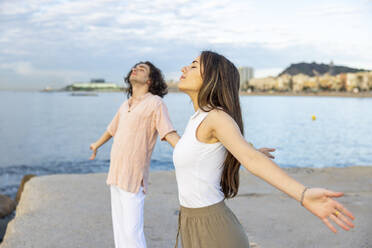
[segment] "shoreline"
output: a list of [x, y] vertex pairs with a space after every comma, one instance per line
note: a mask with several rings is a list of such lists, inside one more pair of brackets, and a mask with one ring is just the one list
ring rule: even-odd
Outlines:
[[[295, 201], [243, 169], [240, 173], [241, 182], [238, 197], [227, 201], [227, 204], [234, 212], [242, 224], [255, 248], [286, 247], [367, 247], [372, 244], [372, 237], [368, 234], [372, 227], [372, 213], [370, 209], [372, 202], [372, 166], [349, 166], [351, 167], [301, 168], [285, 168], [286, 172], [304, 185], [328, 188], [332, 190], [345, 192], [345, 196], [338, 200], [356, 216], [355, 224], [356, 228], [346, 232], [338, 228], [339, 232], [336, 236], [325, 227], [322, 222], [304, 209]], [[48, 247], [52, 243], [59, 247], [108, 247], [113, 246], [110, 205], [109, 187], [105, 184], [107, 173], [93, 173], [89, 174], [63, 174], [39, 176], [31, 179], [26, 184], [17, 211], [16, 217], [10, 221], [3, 241], [0, 248], [17, 247], [21, 244], [28, 247]], [[174, 171], [150, 171], [149, 191], [145, 201], [145, 230], [148, 247], [155, 248], [173, 247], [176, 235], [179, 205]]]
[[[330, 97], [341, 97], [350, 98], [348, 97], [355, 98], [372, 98], [372, 91], [355, 93], [351, 92], [339, 92], [333, 91], [315, 92], [317, 93], [309, 92], [274, 92], [276, 91], [270, 92], [249, 92], [251, 93], [241, 91], [239, 96], [295, 96]], [[109, 90], [105, 91], [64, 91], [54, 90], [46, 92], [42, 92], [41, 90], [13, 89], [0, 89], [0, 91], [13, 92], [30, 92], [53, 93], [123, 93], [123, 91], [113, 91]], [[176, 89], [169, 88], [169, 93], [183, 93]]]
[[273, 93], [265, 92], [254, 92], [250, 93], [246, 92], [240, 92], [240, 95], [249, 96], [298, 96], [327, 97], [331, 97], [360, 98], [372, 98], [372, 91], [368, 92], [362, 92], [358, 93], [346, 92], [321, 92], [315, 93], [297, 92], [299, 93], [293, 92], [271, 92]]

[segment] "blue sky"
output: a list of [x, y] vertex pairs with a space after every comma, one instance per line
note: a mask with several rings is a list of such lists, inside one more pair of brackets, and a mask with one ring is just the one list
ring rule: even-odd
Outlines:
[[238, 66], [253, 66], [257, 76], [275, 75], [291, 64], [304, 61], [329, 63], [332, 59], [335, 64], [368, 69], [372, 69], [372, 0], [334, 1], [277, 1], [271, 0], [261, 1], [239, 0], [201, 1], [171, 0], [131, 1], [91, 0], [87, 1], [7, 0], [0, 0], [0, 89], [39, 89], [49, 86], [58, 88], [77, 81], [88, 81], [92, 78], [104, 78], [108, 81], [122, 84], [122, 78], [136, 61], [145, 60], [152, 61], [161, 68], [168, 79], [179, 79], [181, 67], [191, 62], [203, 49], [211, 49], [224, 55], [230, 59]]

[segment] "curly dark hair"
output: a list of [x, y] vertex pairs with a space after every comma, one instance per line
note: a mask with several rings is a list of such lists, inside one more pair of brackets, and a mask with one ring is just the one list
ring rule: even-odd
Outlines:
[[149, 92], [150, 92], [155, 95], [162, 97], [168, 93], [168, 87], [166, 83], [165, 82], [164, 77], [160, 69], [159, 69], [150, 62], [148, 61], [143, 62], [141, 61], [137, 63], [136, 63], [128, 73], [127, 76], [124, 78], [124, 82], [129, 86], [124, 90], [127, 92], [127, 96], [128, 98], [132, 96], [133, 91], [132, 86], [129, 80], [131, 73], [133, 68], [140, 64], [145, 64], [149, 66], [150, 70], [149, 76], [151, 83], [149, 87]]

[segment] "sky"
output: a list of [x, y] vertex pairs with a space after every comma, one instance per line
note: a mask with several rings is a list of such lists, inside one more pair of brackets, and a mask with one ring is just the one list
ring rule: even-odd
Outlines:
[[329, 63], [333, 61], [335, 65], [344, 65], [357, 68], [372, 69], [372, 0], [298, 1], [257, 0], [211, 1], [161, 0], [129, 1], [93, 0], [84, 1], [78, 0], [69, 1], [65, 0], [0, 0], [0, 89], [20, 89], [35, 90], [47, 87], [60, 88], [75, 82], [89, 82], [91, 78], [103, 78], [108, 82], [123, 84], [123, 77], [137, 61], [150, 60], [162, 70], [166, 78], [177, 81], [181, 74], [181, 68], [190, 63], [204, 50], [212, 50], [225, 56], [237, 66], [250, 66], [254, 68], [256, 77], [275, 76], [292, 63], [307, 62]]

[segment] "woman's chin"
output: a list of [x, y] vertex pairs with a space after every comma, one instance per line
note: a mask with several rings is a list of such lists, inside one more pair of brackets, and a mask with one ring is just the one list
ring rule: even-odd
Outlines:
[[179, 84], [178, 82], [178, 90], [182, 92], [186, 92], [184, 91], [187, 90], [182, 84], [181, 81]]
[[180, 91], [187, 94], [189, 93], [196, 92], [199, 90], [192, 87], [193, 86], [195, 85], [191, 85], [184, 82], [179, 82], [177, 86], [179, 91]]

